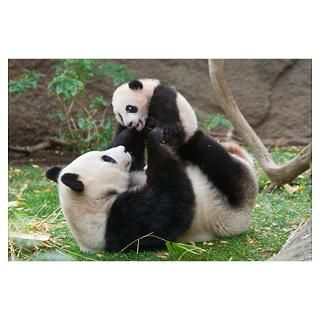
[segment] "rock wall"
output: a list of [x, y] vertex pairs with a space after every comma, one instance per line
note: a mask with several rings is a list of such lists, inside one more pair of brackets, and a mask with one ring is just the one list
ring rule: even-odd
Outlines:
[[312, 222], [311, 218], [301, 226], [295, 231], [293, 233], [289, 238], [279, 253], [273, 256], [268, 260], [273, 261], [312, 261]]
[[[312, 67], [311, 60], [278, 60], [252, 59], [250, 60], [225, 60], [225, 67], [226, 78], [238, 104], [248, 121], [262, 138], [278, 138], [311, 139], [311, 73]], [[46, 89], [50, 78], [53, 73], [54, 60], [9, 60], [9, 79], [16, 79], [24, 69], [45, 73], [47, 77], [43, 78], [36, 89], [30, 91], [19, 97], [9, 96], [9, 144], [18, 145], [32, 144], [39, 141], [42, 136], [55, 134], [58, 129], [57, 122], [48, 120], [47, 116], [49, 112], [58, 110], [59, 104], [55, 97], [49, 97]], [[219, 106], [215, 100], [210, 85], [208, 71], [207, 60], [196, 59], [192, 60], [178, 59], [172, 60], [137, 59], [133, 60], [114, 60], [128, 65], [135, 73], [138, 78], [148, 77], [159, 78], [162, 82], [174, 85], [190, 102], [199, 113], [200, 117], [204, 120], [211, 112], [220, 112]], [[86, 92], [91, 96], [102, 95], [109, 99], [114, 89], [110, 79], [92, 82]]]

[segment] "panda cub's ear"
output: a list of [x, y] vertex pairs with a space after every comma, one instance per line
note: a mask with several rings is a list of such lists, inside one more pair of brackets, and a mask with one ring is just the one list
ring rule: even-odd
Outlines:
[[82, 182], [78, 179], [80, 177], [76, 174], [70, 173], [66, 173], [62, 175], [61, 180], [65, 185], [69, 187], [73, 190], [77, 192], [81, 192], [84, 190], [84, 186]]
[[129, 84], [128, 83], [130, 89], [133, 90], [139, 90], [143, 89], [143, 85], [141, 81], [140, 83], [140, 81], [135, 79], [135, 80], [130, 81]]
[[62, 169], [61, 167], [51, 167], [53, 168], [48, 169], [45, 174], [47, 178], [57, 183], [57, 180], [60, 173]]

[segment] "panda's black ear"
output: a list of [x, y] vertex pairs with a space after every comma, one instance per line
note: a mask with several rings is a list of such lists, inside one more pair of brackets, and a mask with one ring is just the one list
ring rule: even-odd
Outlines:
[[84, 186], [82, 182], [79, 179], [78, 181], [79, 176], [76, 174], [70, 173], [66, 173], [62, 175], [61, 180], [65, 185], [69, 187], [73, 190], [77, 192], [81, 192], [84, 190]]
[[140, 81], [135, 79], [135, 80], [130, 81], [129, 84], [128, 83], [130, 89], [135, 90], [139, 90], [143, 89], [143, 85], [141, 81], [140, 83]]
[[49, 169], [48, 169], [45, 174], [47, 178], [57, 183], [57, 181], [60, 171], [61, 173], [62, 168], [60, 167], [53, 167]]

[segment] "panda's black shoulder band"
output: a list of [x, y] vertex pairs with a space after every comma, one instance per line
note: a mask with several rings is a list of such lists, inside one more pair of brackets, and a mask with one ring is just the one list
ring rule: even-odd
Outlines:
[[128, 83], [130, 89], [135, 90], [139, 90], [143, 89], [143, 85], [141, 81], [140, 83], [140, 81], [135, 79], [135, 80], [130, 81], [129, 84]]

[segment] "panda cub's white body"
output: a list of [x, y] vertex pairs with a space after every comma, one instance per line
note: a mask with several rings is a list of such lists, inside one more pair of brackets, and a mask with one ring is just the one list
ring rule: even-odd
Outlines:
[[[224, 148], [209, 137], [200, 132], [195, 135], [178, 151], [179, 156], [187, 162], [184, 164], [161, 144], [162, 136], [157, 129], [153, 129], [147, 142], [148, 160], [148, 168], [146, 174], [142, 171], [129, 172], [132, 158], [122, 145], [105, 151], [92, 151], [81, 156], [63, 169], [55, 167], [47, 171], [47, 177], [58, 183], [60, 203], [73, 235], [83, 251], [121, 250], [133, 241], [150, 233], [171, 241], [207, 241], [219, 236], [229, 236], [241, 233], [247, 230], [250, 222], [251, 212], [254, 205], [257, 192], [256, 177], [250, 157], [241, 149], [234, 145]], [[164, 242], [156, 238], [147, 237], [139, 241], [139, 249], [152, 249], [164, 246]], [[223, 171], [225, 166], [231, 175]], [[212, 171], [216, 164], [217, 171]]]

